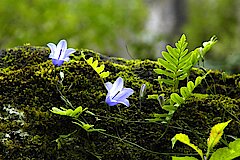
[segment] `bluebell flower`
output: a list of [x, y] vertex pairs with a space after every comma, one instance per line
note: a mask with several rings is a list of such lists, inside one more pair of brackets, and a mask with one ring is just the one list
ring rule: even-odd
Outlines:
[[76, 52], [76, 50], [72, 48], [68, 48], [67, 50], [67, 41], [65, 40], [61, 40], [57, 45], [57, 46], [53, 43], [49, 43], [46, 45], [50, 48], [51, 52], [49, 56], [49, 58], [53, 59], [52, 60], [52, 63], [56, 66], [61, 66], [64, 62], [65, 61], [69, 61], [69, 57], [72, 53]]
[[129, 101], [126, 99], [131, 95], [132, 95], [134, 91], [130, 88], [123, 88], [123, 80], [120, 76], [113, 84], [110, 82], [105, 83], [105, 86], [108, 92], [105, 102], [110, 106], [112, 106], [116, 105], [120, 103], [125, 105], [128, 106], [129, 106]]

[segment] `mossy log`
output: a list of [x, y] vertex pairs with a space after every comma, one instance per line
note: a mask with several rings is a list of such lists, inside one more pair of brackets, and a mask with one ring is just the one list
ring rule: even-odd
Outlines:
[[[71, 59], [73, 60], [56, 69], [48, 57], [50, 50], [45, 47], [23, 46], [0, 51], [0, 159], [56, 159], [73, 160], [77, 159], [84, 160], [97, 159], [110, 160], [114, 159], [139, 160], [150, 160], [171, 159], [171, 155], [192, 155], [199, 158], [196, 152], [183, 144], [177, 143], [172, 150], [171, 139], [178, 133], [185, 133], [191, 138], [191, 142], [200, 147], [205, 152], [207, 148], [206, 143], [211, 127], [218, 123], [233, 119], [225, 130], [225, 139], [232, 141], [231, 136], [240, 137], [240, 75], [226, 75], [219, 71], [212, 71], [193, 92], [201, 95], [189, 98], [174, 114], [169, 124], [157, 123], [151, 123], [147, 121], [152, 113], [164, 113], [157, 101], [146, 99], [146, 96], [139, 102], [139, 91], [142, 84], [147, 84], [146, 95], [163, 93], [168, 97], [171, 93], [169, 88], [165, 85], [161, 91], [157, 80], [157, 74], [152, 71], [158, 67], [156, 61], [144, 60], [126, 60], [121, 58], [107, 57], [89, 50], [80, 50], [88, 57], [92, 57], [105, 65], [105, 70], [111, 73], [105, 81], [114, 81], [119, 77], [124, 78], [124, 86], [132, 88], [135, 92], [129, 97], [130, 107], [121, 105], [109, 107], [104, 102], [107, 91], [99, 76], [83, 59], [79, 59], [80, 51], [75, 52]], [[96, 114], [96, 117], [88, 115], [83, 115], [86, 120], [97, 128], [105, 129], [107, 134], [115, 136], [115, 138], [96, 132], [88, 133], [80, 127], [72, 123], [70, 118], [54, 114], [49, 111], [53, 107], [66, 107], [65, 103], [60, 97], [62, 93], [75, 107], [81, 106]], [[193, 80], [197, 77], [206, 74], [202, 69], [193, 68], [188, 79]], [[63, 83], [64, 87], [56, 88], [59, 80], [58, 75], [61, 69], [65, 75]], [[62, 135], [67, 135], [73, 132], [69, 137], [58, 139]], [[179, 86], [186, 86], [186, 81], [181, 81]], [[221, 142], [216, 148], [224, 146]]]

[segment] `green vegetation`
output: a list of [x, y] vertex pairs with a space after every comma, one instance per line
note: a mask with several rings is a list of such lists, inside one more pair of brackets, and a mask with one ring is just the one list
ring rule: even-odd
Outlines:
[[[207, 151], [207, 155], [212, 157], [220, 155], [218, 148], [224, 149], [227, 155], [233, 151], [238, 151], [239, 140], [229, 143], [232, 150], [224, 146], [231, 140], [230, 138], [238, 136], [240, 129], [239, 110], [240, 74], [230, 75], [217, 71], [207, 71], [192, 67], [188, 68], [188, 78], [178, 81], [177, 89], [160, 82], [162, 90], [159, 89], [158, 74], [153, 70], [159, 67], [160, 61], [140, 60], [127, 60], [120, 58], [107, 57], [89, 50], [78, 50], [70, 57], [71, 61], [65, 63], [59, 67], [55, 67], [48, 58], [50, 51], [47, 47], [35, 47], [26, 45], [22, 47], [11, 48], [1, 51], [0, 68], [0, 86], [1, 90], [0, 101], [0, 106], [12, 106], [7, 108], [0, 107], [0, 159], [18, 159], [20, 154], [22, 159], [107, 159], [168, 159], [185, 156], [196, 158], [198, 154], [194, 154], [195, 144], [200, 148]], [[108, 106], [104, 101], [107, 94], [106, 88], [102, 82], [115, 80], [121, 76], [124, 80], [124, 86], [132, 88], [135, 93], [127, 99], [131, 102], [129, 107]], [[177, 108], [165, 124], [160, 122], [145, 120], [153, 113], [165, 114], [164, 106], [170, 104]], [[171, 143], [171, 138], [180, 133], [189, 136], [192, 142], [186, 143], [194, 148], [186, 148], [176, 143], [172, 150]], [[211, 136], [221, 133], [217, 138], [218, 144], [210, 140], [207, 146], [205, 143], [207, 132], [212, 127]], [[189, 53], [203, 53], [205, 47], [216, 43], [214, 38], [204, 44], [202, 48]], [[215, 124], [219, 124], [226, 121], [220, 131], [215, 132]], [[148, 99], [143, 95], [157, 95], [159, 101]], [[160, 69], [167, 69], [170, 67], [165, 65]], [[183, 35], [179, 42], [185, 42]], [[102, 73], [109, 73], [108, 76], [101, 76]], [[222, 136], [223, 130], [226, 126], [224, 137]], [[182, 140], [177, 135], [175, 140]], [[164, 100], [163, 95], [170, 98]], [[144, 91], [142, 85], [146, 84]], [[165, 59], [169, 58], [165, 53]], [[163, 74], [164, 79], [167, 75]], [[140, 93], [136, 92], [142, 89]]]
[[[158, 59], [158, 63], [160, 67], [165, 69], [158, 68], [153, 71], [168, 78], [163, 78], [160, 76], [158, 76], [158, 81], [160, 85], [161, 90], [163, 91], [163, 86], [162, 88], [163, 83], [172, 86], [172, 92], [169, 99], [167, 99], [165, 103], [160, 102], [160, 99], [158, 95], [148, 95], [148, 99], [157, 99], [161, 107], [169, 113], [165, 114], [158, 114], [156, 113], [152, 114], [153, 119], [147, 119], [148, 121], [155, 122], [160, 121], [164, 122], [169, 121], [172, 117], [177, 108], [183, 105], [187, 99], [193, 95], [193, 91], [210, 72], [209, 70], [205, 75], [197, 77], [194, 82], [192, 81], [187, 82], [187, 87], [181, 87], [178, 91], [178, 86], [180, 81], [182, 81], [188, 77], [189, 77], [191, 69], [198, 63], [200, 59], [202, 59], [208, 50], [217, 42], [215, 36], [210, 39], [210, 41], [203, 43], [203, 47], [196, 48], [193, 52], [188, 52], [186, 39], [186, 35], [182, 35], [179, 41], [175, 44], [176, 48], [173, 48], [169, 45], [166, 47], [168, 52], [164, 51], [162, 53], [164, 59], [160, 58]], [[180, 92], [181, 96], [177, 93], [173, 92]], [[164, 95], [159, 95], [162, 96]]]
[[[191, 143], [190, 144], [190, 140], [187, 135], [183, 134], [176, 134], [172, 139], [172, 148], [173, 148], [177, 140], [191, 147], [196, 151], [197, 151], [199, 155], [200, 155], [202, 160], [208, 160], [208, 159], [213, 148], [217, 144], [218, 144], [223, 134], [223, 131], [228, 124], [231, 120], [228, 121], [224, 123], [222, 123], [217, 124], [213, 127], [212, 127], [210, 135], [207, 141], [208, 147], [207, 151], [206, 156], [204, 156], [202, 150], [198, 148], [198, 147]], [[211, 160], [231, 160], [235, 158], [240, 156], [240, 139], [236, 139], [235, 141], [230, 143], [228, 147], [221, 148], [215, 151], [212, 155], [210, 159]], [[191, 157], [173, 157], [173, 160], [179, 160], [183, 159], [190, 160], [197, 160], [197, 158]]]

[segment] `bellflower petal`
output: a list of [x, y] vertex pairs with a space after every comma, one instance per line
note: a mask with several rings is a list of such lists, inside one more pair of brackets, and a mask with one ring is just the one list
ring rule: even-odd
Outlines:
[[123, 104], [127, 106], [129, 106], [129, 101], [126, 99], [135, 92], [130, 88], [123, 88], [123, 80], [120, 76], [113, 84], [110, 82], [105, 83], [105, 86], [108, 92], [106, 97], [105, 101], [109, 106], [113, 106], [119, 104], [119, 103]]
[[118, 78], [117, 79], [114, 83], [112, 87], [112, 89], [111, 87], [109, 94], [110, 92], [110, 96], [114, 97], [115, 95], [123, 89], [123, 79], [120, 77]]
[[118, 103], [120, 103], [126, 105], [128, 108], [129, 106], [130, 105], [128, 100], [126, 99], [123, 100]]
[[111, 87], [112, 89], [113, 84], [111, 82], [107, 82], [106, 84], [105, 82], [105, 86], [108, 92], [109, 90], [110, 92]]
[[118, 104], [118, 102], [117, 101], [112, 99], [108, 96], [107, 96], [105, 101], [109, 106], [113, 106]]
[[132, 95], [134, 91], [130, 88], [125, 88], [120, 92], [118, 93], [120, 94], [118, 94], [113, 98], [121, 100], [128, 98], [131, 94]]
[[52, 63], [56, 66], [60, 66], [65, 62], [62, 60], [52, 59]]
[[72, 48], [68, 48], [65, 52], [65, 57], [63, 58], [68, 58], [70, 55], [71, 54], [75, 52], [76, 52], [76, 50]]
[[58, 43], [57, 47], [57, 51], [56, 49], [57, 53], [60, 53], [58, 59], [60, 60], [64, 60], [66, 49], [67, 51], [67, 44], [66, 40], [62, 40]]
[[74, 53], [75, 51], [75, 49], [71, 48], [67, 49], [67, 41], [65, 40], [61, 40], [57, 45], [56, 47], [56, 45], [52, 43], [48, 43], [47, 46], [50, 48], [51, 52], [49, 56], [49, 58], [51, 58], [54, 65], [57, 66], [61, 66], [64, 62], [65, 61], [69, 61], [69, 58], [70, 54]]
[[57, 57], [53, 55], [57, 55], [55, 54], [54, 54], [56, 49], [56, 45], [52, 43], [48, 43], [47, 46], [50, 48], [51, 52], [49, 56], [49, 58], [52, 58], [57, 59]]

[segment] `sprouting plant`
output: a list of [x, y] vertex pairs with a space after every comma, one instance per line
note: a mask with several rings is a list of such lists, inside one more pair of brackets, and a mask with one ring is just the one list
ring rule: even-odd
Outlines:
[[187, 46], [188, 44], [186, 41], [186, 36], [183, 34], [180, 39], [177, 43], [175, 43], [176, 48], [174, 48], [169, 45], [166, 46], [167, 52], [163, 50], [162, 55], [164, 59], [160, 58], [159, 57], [158, 62], [159, 66], [163, 67], [164, 69], [159, 68], [153, 70], [158, 74], [167, 76], [164, 78], [161, 76], [157, 77], [160, 84], [165, 83], [165, 84], [173, 86], [173, 90], [177, 90], [179, 83], [179, 81], [183, 80], [188, 77], [189, 73], [191, 69], [206, 53], [216, 42], [216, 37], [214, 36], [209, 40], [211, 41], [205, 42], [203, 43], [203, 47], [198, 48], [191, 52], [188, 52]]
[[147, 89], [146, 84], [142, 84], [140, 89], [139, 96], [140, 110], [142, 105], [142, 100], [145, 95], [146, 89], [146, 87]]
[[173, 48], [169, 45], [166, 47], [168, 52], [164, 51], [162, 52], [162, 56], [166, 59], [159, 58], [158, 61], [159, 65], [165, 68], [164, 70], [159, 68], [160, 69], [154, 69], [154, 71], [158, 74], [162, 74], [168, 77], [169, 78], [158, 78], [158, 81], [173, 86], [174, 89], [177, 89], [178, 87], [179, 80], [182, 80], [186, 78], [188, 74], [187, 74], [192, 65], [190, 60], [189, 62], [190, 54], [186, 54], [188, 53], [188, 49], [186, 49], [187, 45], [185, 34], [184, 36], [183, 34], [179, 41], [175, 44], [177, 48]]
[[155, 94], [151, 95], [148, 95], [147, 99], [154, 99], [158, 101], [160, 107], [164, 107], [162, 106], [166, 103], [165, 102], [164, 94], [159, 94], [161, 95]]
[[[214, 152], [213, 151], [213, 147], [215, 147], [219, 142], [223, 134], [223, 131], [227, 125], [232, 121], [230, 119], [229, 121], [222, 123], [216, 124], [216, 125], [212, 127], [210, 135], [207, 141], [208, 148], [207, 151], [206, 156], [204, 156], [202, 150], [198, 148], [198, 147], [191, 143], [189, 138], [187, 135], [180, 133], [181, 134], [176, 134], [172, 139], [172, 148], [173, 148], [176, 142], [179, 141], [193, 148], [200, 156], [202, 160], [208, 160], [211, 152], [213, 152], [211, 158], [210, 156], [210, 160], [231, 160], [235, 158], [240, 156], [240, 139], [237, 139], [229, 144], [228, 147], [226, 147], [218, 149]], [[197, 158], [193, 157], [175, 157], [175, 156], [171, 158], [174, 160], [197, 160]]]
[[84, 108], [84, 109], [80, 106], [75, 109], [75, 110], [63, 108], [64, 107], [60, 107], [61, 109], [54, 107], [50, 111], [56, 114], [68, 116], [74, 118], [78, 118], [80, 114], [81, 114], [89, 108]]
[[[99, 131], [106, 131], [103, 129], [96, 129], [93, 127], [95, 126], [84, 122], [83, 121], [78, 119], [81, 114], [85, 111], [87, 111], [85, 112], [91, 115], [95, 115], [91, 112], [86, 110], [88, 109], [86, 108], [84, 109], [80, 106], [75, 109], [75, 110], [63, 108], [64, 107], [60, 107], [61, 109], [54, 107], [50, 111], [56, 114], [58, 114], [64, 116], [68, 116], [72, 118], [74, 118], [72, 119], [76, 121], [71, 122], [78, 125], [88, 132]], [[83, 119], [84, 121], [86, 120], [84, 119]], [[77, 121], [79, 122], [74, 122]]]
[[146, 89], [146, 84], [142, 84], [140, 90], [139, 99], [140, 97], [140, 99], [144, 97]]
[[153, 122], [159, 121], [166, 122], [170, 120], [175, 112], [178, 108], [179, 107], [184, 104], [187, 99], [193, 95], [193, 91], [210, 72], [209, 70], [204, 76], [198, 76], [195, 81], [195, 82], [190, 81], [187, 83], [187, 87], [181, 87], [180, 90], [180, 95], [177, 93], [173, 93], [170, 95], [170, 99], [165, 102], [162, 101], [163, 97], [163, 95], [157, 96], [159, 95], [148, 95], [148, 99], [154, 99], [158, 100], [160, 107], [165, 110], [169, 112], [167, 113], [161, 114], [155, 113], [151, 115], [155, 118], [149, 119], [146, 120]]
[[216, 36], [212, 36], [210, 40], [206, 42], [203, 42], [203, 47], [196, 48], [195, 50], [191, 52], [191, 59], [193, 66], [197, 64], [198, 63], [200, 59], [204, 59], [205, 54], [208, 52], [217, 41], [217, 37]]
[[[200, 59], [204, 57], [204, 56], [211, 48], [217, 41], [216, 37], [214, 36], [207, 42], [203, 42], [203, 47], [196, 48], [194, 51], [188, 52], [187, 46], [188, 44], [186, 41], [186, 36], [183, 34], [180, 39], [177, 43], [175, 43], [176, 48], [174, 48], [169, 45], [166, 46], [167, 52], [163, 50], [162, 54], [163, 58], [158, 58], [158, 63], [162, 68], [153, 69], [156, 73], [162, 75], [157, 78], [160, 85], [160, 88], [163, 89], [162, 85], [164, 83], [173, 87], [173, 92], [170, 96], [170, 99], [166, 99], [166, 103], [162, 104], [161, 100], [159, 95], [148, 95], [148, 99], [156, 99], [164, 110], [168, 111], [168, 113], [160, 114], [155, 113], [151, 115], [155, 118], [146, 120], [150, 121], [160, 121], [164, 122], [169, 121], [178, 107], [184, 104], [185, 100], [191, 96], [194, 89], [197, 87], [210, 71], [208, 73], [201, 77], [200, 76], [196, 78], [195, 83], [191, 81], [187, 82], [187, 87], [182, 87], [178, 90], [179, 81], [183, 80], [188, 77], [193, 66], [195, 66]], [[180, 92], [181, 96], [178, 93]]]

